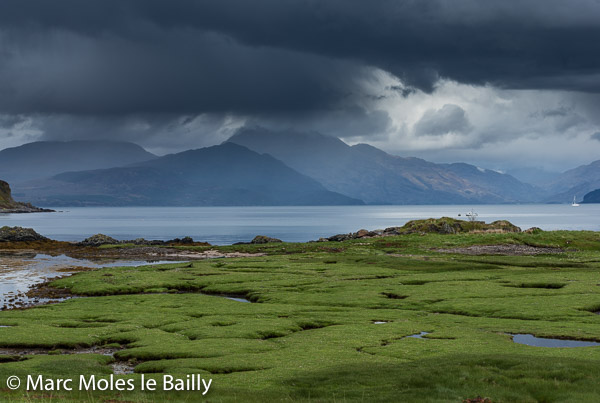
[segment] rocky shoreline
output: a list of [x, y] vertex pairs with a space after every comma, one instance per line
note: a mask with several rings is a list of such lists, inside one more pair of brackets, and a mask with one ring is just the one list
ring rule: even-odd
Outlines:
[[[402, 226], [390, 227], [384, 229], [372, 230], [361, 229], [354, 233], [339, 234], [309, 242], [339, 242], [357, 239], [395, 236], [400, 235], [433, 233], [442, 235], [464, 233], [516, 233], [523, 232], [530, 233], [541, 232], [542, 230], [534, 227], [523, 231], [518, 227], [506, 220], [500, 220], [489, 223], [481, 221], [468, 221], [445, 217], [436, 219], [412, 220]], [[153, 247], [202, 246], [206, 247], [213, 246], [209, 243], [194, 241], [191, 237], [187, 236], [164, 241], [160, 240], [149, 240], [142, 238], [130, 240], [118, 240], [105, 234], [97, 234], [75, 243], [57, 241], [44, 237], [30, 228], [14, 227], [0, 227], [0, 244], [26, 242], [60, 244], [64, 246], [95, 248], [108, 245], [122, 246]], [[239, 242], [234, 245], [244, 245], [282, 243], [282, 240], [263, 235], [258, 235], [248, 242]]]
[[[339, 242], [356, 239], [382, 237], [402, 235], [434, 233], [445, 235], [463, 233], [490, 233], [523, 232], [520, 228], [506, 220], [499, 220], [488, 224], [482, 221], [468, 221], [445, 217], [437, 219], [412, 220], [402, 226], [391, 227], [371, 231], [363, 229], [353, 233], [341, 234], [334, 235], [326, 238], [321, 238], [314, 242]], [[531, 228], [524, 231], [529, 232], [542, 231], [539, 228]]]
[[23, 202], [18, 202], [13, 199], [11, 189], [8, 183], [4, 181], [0, 180], [0, 214], [17, 214], [24, 213], [47, 212], [55, 212], [55, 210], [40, 208], [36, 207], [29, 203]]
[[56, 212], [55, 210], [35, 207], [29, 203], [21, 203], [22, 207], [17, 208], [9, 209], [0, 208], [0, 214], [18, 214], [28, 213], [51, 212]]

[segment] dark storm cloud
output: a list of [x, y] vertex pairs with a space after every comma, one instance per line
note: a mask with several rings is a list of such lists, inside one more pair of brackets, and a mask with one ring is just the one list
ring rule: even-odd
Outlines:
[[437, 110], [431, 109], [427, 110], [415, 125], [415, 134], [419, 136], [428, 135], [437, 136], [452, 132], [455, 133], [467, 133], [472, 127], [466, 115], [466, 112], [459, 106], [451, 104], [447, 104]]
[[430, 91], [440, 77], [476, 85], [488, 83], [506, 88], [565, 89], [600, 93], [600, 4], [595, 0], [497, 1], [455, 0], [372, 0], [259, 0], [169, 1], [147, 0], [3, 0], [0, 5], [0, 112], [27, 113], [107, 114], [232, 112], [252, 114], [318, 110], [326, 111], [361, 95], [360, 80], [373, 66], [392, 73], [411, 86]]
[[278, 119], [268, 118], [270, 119], [253, 119], [247, 123], [260, 127], [264, 127], [277, 132], [284, 132], [287, 130], [292, 130], [300, 132], [305, 131], [314, 131], [350, 140], [361, 137], [368, 137], [372, 139], [380, 140], [388, 137], [389, 131], [392, 125], [392, 121], [388, 113], [384, 111], [375, 109], [369, 110], [356, 106], [346, 106], [346, 107], [328, 111], [326, 114], [319, 113], [305, 114], [294, 116], [288, 115]]
[[348, 81], [364, 74], [365, 69], [357, 65], [313, 55], [303, 55], [285, 50], [270, 48], [249, 48], [221, 35], [187, 30], [161, 31], [149, 29], [144, 40], [103, 35], [92, 38], [67, 31], [52, 30], [46, 34], [36, 33], [23, 33], [17, 46], [6, 39], [9, 55], [0, 67], [0, 91], [6, 95], [0, 99], [0, 108], [6, 112], [19, 113], [115, 114], [126, 113], [183, 113], [232, 111], [244, 113], [273, 112], [311, 108], [320, 109], [348, 94]]

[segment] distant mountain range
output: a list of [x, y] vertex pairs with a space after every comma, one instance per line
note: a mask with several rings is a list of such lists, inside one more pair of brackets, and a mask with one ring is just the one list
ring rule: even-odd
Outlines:
[[64, 172], [108, 168], [144, 161], [156, 158], [154, 154], [148, 152], [138, 145], [126, 142], [96, 141], [85, 141], [53, 142], [46, 141], [30, 143], [17, 147], [0, 150], [0, 178], [12, 184], [35, 179], [44, 178]]
[[[317, 133], [275, 132], [259, 128], [245, 128], [221, 145], [158, 157], [133, 143], [98, 141], [38, 142], [0, 151], [0, 177], [11, 181], [14, 198], [48, 206], [108, 206], [147, 205], [151, 206], [272, 205], [417, 204], [469, 204], [539, 202], [571, 203], [574, 195], [580, 200], [583, 195], [600, 187], [600, 161], [565, 172], [547, 183], [536, 186], [521, 182], [513, 176], [463, 163], [437, 164], [420, 159], [394, 156], [366, 144], [349, 145], [338, 139]], [[537, 172], [533, 177], [548, 179]]]
[[364, 144], [350, 146], [336, 138], [316, 133], [278, 133], [259, 128], [242, 130], [228, 140], [258, 152], [272, 155], [298, 171], [315, 179], [329, 189], [364, 201], [370, 204], [437, 204], [533, 202], [541, 191], [533, 186], [521, 182], [511, 176], [465, 164], [437, 164], [416, 158], [404, 158], [388, 154], [374, 147]]
[[48, 179], [32, 181], [19, 185], [19, 195], [40, 205], [63, 206], [86, 206], [101, 205], [124, 206], [128, 205], [151, 206], [223, 206], [246, 205], [347, 205], [364, 204], [359, 200], [327, 190], [316, 181], [295, 171], [269, 155], [261, 155], [237, 144], [226, 143], [221, 145], [169, 155], [143, 162], [115, 168], [62, 173]]
[[530, 184], [535, 186], [542, 187], [547, 184], [551, 182], [559, 176], [561, 172], [553, 172], [537, 167], [522, 167], [518, 168], [513, 168], [506, 171], [506, 173], [514, 177], [520, 181], [524, 183]]
[[544, 199], [545, 202], [551, 202], [562, 203], [572, 201], [574, 196], [580, 201], [583, 196], [592, 191], [600, 188], [600, 159], [587, 165], [583, 165], [565, 172], [560, 175], [545, 186], [546, 190], [552, 195]]

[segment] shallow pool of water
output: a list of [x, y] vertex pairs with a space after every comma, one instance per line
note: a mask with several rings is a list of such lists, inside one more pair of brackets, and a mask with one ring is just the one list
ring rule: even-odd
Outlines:
[[235, 301], [239, 302], [248, 303], [252, 303], [249, 300], [244, 298], [238, 297], [224, 296], [224, 298]]
[[585, 347], [600, 346], [600, 343], [588, 341], [570, 340], [561, 339], [545, 338], [536, 337], [531, 334], [513, 334], [512, 337], [513, 342], [526, 345], [538, 347], [564, 348]]
[[424, 332], [424, 331], [417, 334], [416, 334], [405, 336], [405, 338], [414, 338], [423, 339], [423, 335], [424, 336], [431, 333], [429, 332]]
[[95, 261], [84, 259], [77, 259], [62, 255], [55, 256], [30, 253], [32, 254], [20, 254], [0, 255], [0, 310], [9, 309], [48, 302], [50, 300], [39, 298], [29, 298], [26, 294], [33, 286], [58, 277], [71, 274], [82, 268], [93, 268], [127, 266], [137, 266], [153, 264], [178, 263], [173, 261], [111, 260], [99, 260]]

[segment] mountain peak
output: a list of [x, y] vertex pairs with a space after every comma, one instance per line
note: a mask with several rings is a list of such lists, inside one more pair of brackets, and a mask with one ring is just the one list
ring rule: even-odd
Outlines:
[[138, 145], [130, 142], [108, 141], [76, 140], [78, 141], [44, 141], [29, 143], [21, 146], [0, 150], [0, 176], [11, 183], [15, 183], [47, 177], [68, 171], [76, 171], [107, 168], [127, 165], [156, 158], [154, 154], [148, 152]]
[[48, 205], [84, 205], [211, 206], [276, 205], [347, 205], [364, 204], [359, 200], [328, 190], [315, 180], [298, 172], [271, 156], [258, 153], [238, 144], [227, 142], [219, 145], [172, 154], [129, 166], [106, 169], [63, 173], [43, 181], [31, 182], [20, 191], [31, 200]]
[[275, 132], [262, 129], [253, 128], [241, 131], [229, 140], [260, 153], [268, 153], [300, 172], [317, 180], [328, 189], [374, 204], [425, 204], [448, 203], [497, 203], [521, 201], [532, 201], [535, 196], [534, 187], [523, 184], [513, 177], [491, 171], [479, 169], [475, 166], [463, 163], [451, 164], [437, 164], [417, 158], [409, 158], [391, 155], [382, 150], [367, 144], [348, 145], [339, 139], [312, 132]]

